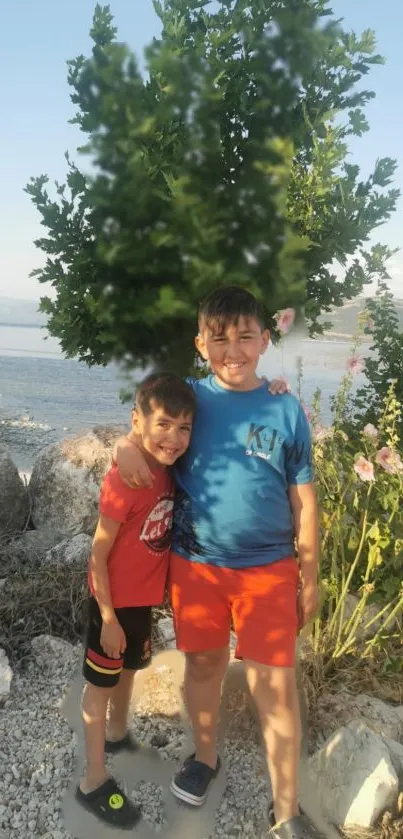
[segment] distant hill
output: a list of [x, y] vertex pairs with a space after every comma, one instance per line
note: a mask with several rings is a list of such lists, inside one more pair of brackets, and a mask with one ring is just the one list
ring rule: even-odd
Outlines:
[[[37, 327], [46, 325], [46, 317], [37, 310], [38, 301], [17, 299], [5, 297], [0, 297], [0, 326], [14, 326]], [[332, 328], [326, 333], [329, 337], [334, 336], [352, 336], [356, 330], [359, 313], [365, 309], [365, 297], [360, 297], [353, 301], [345, 303], [343, 307], [335, 309], [327, 314], [321, 316], [321, 322], [332, 322]], [[395, 303], [400, 322], [400, 328], [403, 332], [403, 300], [396, 298]]]
[[39, 301], [31, 300], [18, 299], [6, 297], [0, 297], [0, 326], [14, 326], [37, 327], [45, 325], [46, 319], [42, 313], [38, 312]]
[[[352, 336], [357, 331], [358, 318], [359, 314], [366, 309], [366, 298], [362, 297], [358, 297], [353, 301], [346, 302], [343, 306], [321, 316], [320, 322], [332, 322], [332, 327], [327, 334], [330, 336]], [[400, 324], [400, 330], [403, 331], [403, 299], [395, 299], [395, 305]]]

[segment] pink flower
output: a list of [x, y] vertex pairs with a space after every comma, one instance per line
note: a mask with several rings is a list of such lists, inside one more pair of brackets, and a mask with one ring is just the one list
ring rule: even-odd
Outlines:
[[354, 469], [359, 478], [363, 481], [369, 482], [374, 480], [374, 465], [363, 456], [359, 456], [354, 465]]
[[401, 459], [399, 454], [392, 449], [388, 447], [384, 447], [376, 454], [376, 461], [384, 470], [390, 474], [396, 474], [396, 472], [403, 470], [403, 463]]
[[356, 356], [351, 356], [347, 361], [347, 370], [354, 375], [358, 374], [362, 372], [364, 368], [364, 361], [362, 357]]
[[287, 334], [293, 326], [295, 319], [295, 310], [292, 308], [286, 308], [288, 309], [280, 310], [275, 316], [275, 318], [278, 331], [282, 334]]
[[303, 401], [302, 400], [301, 404], [306, 417], [307, 418], [309, 422], [311, 422], [313, 417], [312, 413]]
[[314, 432], [315, 442], [322, 443], [328, 439], [332, 438], [333, 432], [331, 428], [322, 426], [319, 424], [314, 428]]
[[377, 429], [373, 424], [369, 423], [363, 428], [363, 435], [371, 439], [376, 440], [378, 439], [379, 433]]

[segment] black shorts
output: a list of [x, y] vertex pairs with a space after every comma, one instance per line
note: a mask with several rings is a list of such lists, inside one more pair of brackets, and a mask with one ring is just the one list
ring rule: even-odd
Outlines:
[[128, 607], [115, 609], [116, 616], [126, 636], [127, 646], [121, 659], [115, 659], [107, 656], [101, 646], [100, 641], [102, 625], [102, 619], [97, 601], [90, 596], [88, 614], [88, 624], [85, 645], [85, 652], [83, 668], [83, 674], [86, 680], [92, 684], [101, 687], [114, 687], [118, 682], [122, 669], [138, 670], [143, 669], [149, 665], [151, 660], [151, 632], [152, 612], [151, 607]]

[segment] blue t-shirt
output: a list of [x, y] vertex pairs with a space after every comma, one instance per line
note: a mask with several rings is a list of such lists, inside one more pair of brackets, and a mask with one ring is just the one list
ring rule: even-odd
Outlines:
[[299, 401], [290, 394], [270, 395], [267, 382], [253, 391], [242, 392], [223, 389], [211, 375], [201, 380], [189, 380], [197, 397], [197, 410], [189, 449], [174, 468], [178, 488], [174, 514], [173, 551], [192, 561], [233, 568], [265, 565], [295, 554], [292, 517], [288, 494], [288, 485], [310, 483], [313, 477], [310, 427]]

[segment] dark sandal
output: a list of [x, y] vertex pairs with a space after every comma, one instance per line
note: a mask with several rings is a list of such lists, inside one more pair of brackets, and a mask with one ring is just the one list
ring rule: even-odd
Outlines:
[[116, 783], [113, 778], [109, 778], [105, 783], [95, 790], [86, 794], [78, 786], [75, 794], [78, 802], [90, 812], [103, 822], [111, 826], [123, 829], [132, 829], [138, 823], [141, 818], [141, 813], [130, 801], [125, 794]]
[[271, 806], [269, 809], [269, 822], [270, 826], [269, 835], [270, 839], [324, 839], [323, 835], [316, 828], [307, 816], [301, 810], [301, 814], [276, 826], [274, 812]]
[[140, 744], [136, 742], [130, 732], [127, 732], [125, 736], [121, 739], [117, 741], [105, 741], [105, 752], [109, 754], [116, 754], [122, 751], [136, 752], [140, 749]]

